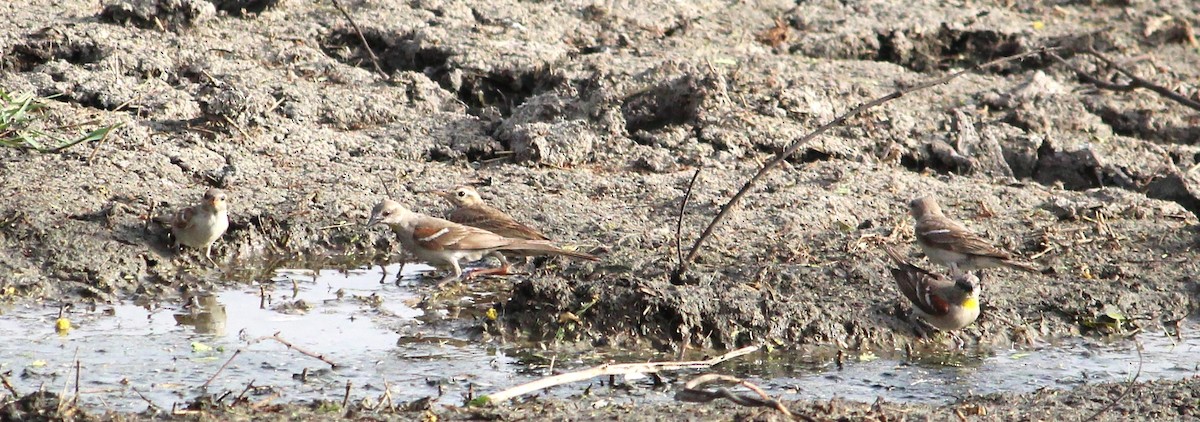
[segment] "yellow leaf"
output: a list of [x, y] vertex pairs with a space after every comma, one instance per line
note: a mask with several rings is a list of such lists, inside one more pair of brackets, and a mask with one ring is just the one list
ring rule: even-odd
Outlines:
[[55, 325], [55, 331], [60, 334], [66, 334], [72, 329], [72, 325], [70, 321], [66, 317], [61, 317], [56, 320]]
[[43, 360], [35, 360], [30, 363], [31, 368], [32, 367], [41, 367], [46, 366], [47, 362]]
[[200, 342], [192, 342], [191, 345], [193, 352], [207, 352], [212, 350], [212, 347]]
[[1035, 30], [1043, 30], [1045, 27], [1045, 23], [1039, 20], [1037, 21], [1032, 22], [1032, 28]]
[[486, 318], [491, 321], [495, 321], [498, 317], [498, 314], [495, 308], [489, 308], [486, 312]]

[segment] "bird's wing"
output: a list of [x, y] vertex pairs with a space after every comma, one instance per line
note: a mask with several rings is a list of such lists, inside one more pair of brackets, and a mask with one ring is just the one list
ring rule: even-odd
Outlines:
[[488, 250], [502, 247], [512, 244], [512, 240], [482, 229], [466, 226], [438, 218], [427, 217], [419, 219], [414, 226], [412, 236], [415, 243], [420, 246], [432, 250]]
[[175, 230], [186, 230], [194, 225], [194, 217], [197, 211], [194, 207], [189, 207], [184, 209], [183, 209], [174, 215], [171, 221], [171, 227]]
[[1008, 260], [1012, 258], [1010, 254], [993, 246], [986, 240], [956, 222], [945, 219], [924, 219], [915, 226], [915, 235], [920, 242], [933, 247], [968, 255], [991, 257], [1001, 260]]
[[891, 271], [902, 293], [917, 307], [927, 314], [936, 316], [948, 314], [951, 306], [946, 300], [933, 292], [933, 282], [937, 276], [923, 273], [919, 271], [911, 271], [911, 269], [920, 269], [910, 265], [911, 268], [893, 268]]
[[909, 263], [899, 254], [886, 245], [882, 247], [899, 268], [889, 268], [902, 294], [926, 314], [933, 315], [943, 315], [949, 312], [950, 304], [932, 291], [937, 284], [950, 282], [939, 275], [930, 272]]
[[548, 237], [539, 231], [517, 221], [507, 214], [495, 208], [485, 205], [477, 206], [460, 207], [450, 214], [449, 221], [486, 230], [506, 237], [530, 240], [548, 240]]

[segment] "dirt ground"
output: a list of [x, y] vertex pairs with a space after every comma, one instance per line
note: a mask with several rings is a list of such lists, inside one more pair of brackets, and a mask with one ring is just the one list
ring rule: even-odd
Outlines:
[[[172, 300], [182, 291], [253, 278], [283, 261], [379, 260], [399, 247], [388, 232], [361, 227], [372, 205], [388, 195], [420, 211], [439, 215], [446, 208], [430, 191], [475, 182], [487, 200], [565, 242], [596, 249], [600, 263], [554, 261], [515, 283], [512, 299], [500, 305], [505, 336], [550, 341], [569, 323], [560, 344], [678, 349], [831, 344], [851, 350], [892, 350], [916, 342], [877, 244], [894, 242], [917, 254], [904, 204], [917, 195], [937, 194], [948, 214], [1048, 271], [1041, 276], [996, 269], [984, 278], [984, 316], [959, 335], [968, 344], [1015, 347], [1061, 337], [1109, 334], [1109, 314], [1125, 318], [1123, 329], [1168, 330], [1197, 310], [1196, 213], [1200, 212], [1200, 114], [1147, 90], [1097, 90], [1058, 61], [1042, 56], [961, 77], [874, 108], [810, 143], [760, 183], [706, 244], [682, 283], [673, 285], [678, 207], [694, 170], [702, 169], [681, 227], [685, 247], [754, 170], [793, 140], [864, 102], [977, 63], [1049, 45], [1073, 47], [1059, 52], [1069, 64], [1107, 81], [1125, 81], [1077, 48], [1090, 45], [1145, 78], [1195, 99], [1200, 78], [1199, 3], [1188, 1], [917, 1], [571, 2], [342, 0], [355, 26], [328, 1], [212, 0], [38, 0], [0, 5], [0, 88], [50, 97], [45, 125], [123, 124], [108, 139], [49, 154], [0, 147], [0, 272], [5, 300], [104, 301], [133, 298]], [[231, 196], [231, 229], [214, 249], [219, 268], [207, 267], [194, 251], [177, 257], [149, 217], [190, 204], [208, 187], [223, 187]], [[992, 415], [1021, 415], [1031, 402], [1045, 419], [1088, 412], [1063, 397], [1113, 397], [1122, 386], [1095, 386], [1084, 392], [1015, 395], [976, 402]], [[1170, 415], [1195, 412], [1139, 394], [1124, 406]], [[1188, 395], [1194, 380], [1138, 390]], [[547, 415], [574, 414], [558, 404]]]

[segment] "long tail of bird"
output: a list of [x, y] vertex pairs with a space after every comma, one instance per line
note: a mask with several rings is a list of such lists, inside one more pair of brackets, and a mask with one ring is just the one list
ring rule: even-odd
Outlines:
[[891, 247], [887, 245], [880, 245], [884, 251], [897, 265], [904, 266], [908, 264], [907, 260], [901, 255]]
[[532, 252], [544, 254], [551, 254], [592, 261], [599, 261], [598, 257], [585, 253], [566, 250], [544, 241], [530, 241], [515, 242], [501, 249], [505, 250], [519, 252]]
[[1001, 264], [1010, 268], [1018, 270], [1024, 271], [1035, 274], [1042, 274], [1042, 270], [1030, 263], [1023, 262], [1012, 260], [1005, 261], [1001, 261]]

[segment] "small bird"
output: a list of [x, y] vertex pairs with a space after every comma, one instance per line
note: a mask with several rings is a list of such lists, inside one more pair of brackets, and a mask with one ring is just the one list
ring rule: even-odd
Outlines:
[[[436, 192], [436, 194], [443, 197], [455, 207], [447, 216], [447, 220], [457, 223], [486, 230], [502, 236], [516, 239], [537, 240], [549, 240], [549, 238], [539, 231], [517, 221], [509, 215], [498, 209], [484, 203], [478, 192], [470, 187], [462, 186], [449, 191]], [[511, 266], [503, 254], [495, 254], [501, 264], [500, 268], [480, 271], [474, 275], [492, 274], [505, 275], [510, 273]]]
[[914, 228], [916, 240], [921, 249], [933, 262], [947, 266], [954, 270], [966, 271], [1004, 266], [1028, 272], [1041, 274], [1040, 270], [1031, 264], [1014, 260], [1011, 254], [997, 248], [961, 224], [945, 216], [933, 197], [927, 196], [912, 200], [909, 205], [911, 214], [916, 221]]
[[214, 242], [221, 237], [229, 226], [227, 196], [221, 189], [211, 188], [205, 192], [201, 203], [179, 211], [170, 220], [171, 233], [178, 244], [194, 248], [204, 248], [206, 258], [211, 262], [211, 247]]
[[537, 230], [517, 221], [506, 213], [484, 203], [477, 191], [471, 187], [463, 186], [450, 191], [436, 192], [456, 207], [447, 215], [447, 220], [461, 224], [487, 230], [502, 236], [519, 239], [536, 240], [550, 240], [547, 236]]
[[[560, 255], [598, 262], [598, 258], [589, 254], [564, 250], [545, 240], [518, 239], [502, 236], [493, 232], [414, 212], [394, 201], [386, 199], [375, 206], [367, 223], [368, 227], [385, 223], [397, 236], [402, 245], [413, 254], [435, 266], [450, 270], [451, 274], [440, 281], [445, 282], [455, 280], [462, 276], [459, 260], [477, 261], [486, 256], [498, 256], [500, 251], [511, 251], [519, 253]], [[468, 274], [467, 279], [474, 275]]]
[[974, 322], [980, 314], [979, 297], [980, 276], [967, 272], [954, 275], [953, 279], [924, 270], [909, 263], [903, 257], [890, 247], [885, 245], [883, 249], [899, 268], [889, 268], [901, 292], [913, 305], [913, 312], [923, 320], [939, 330], [948, 331], [960, 329]]

